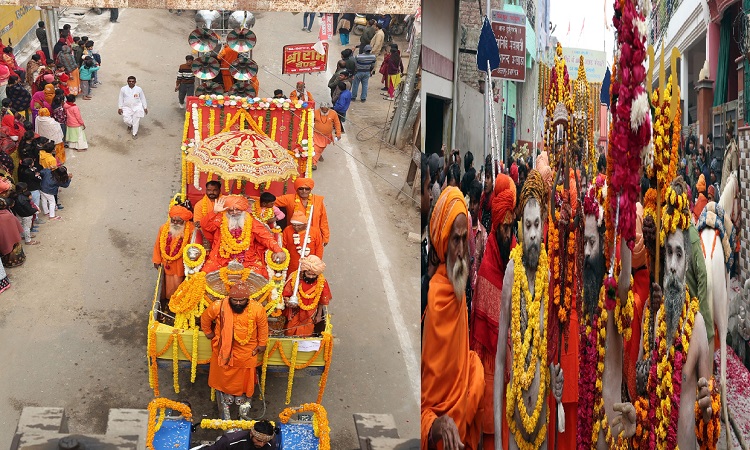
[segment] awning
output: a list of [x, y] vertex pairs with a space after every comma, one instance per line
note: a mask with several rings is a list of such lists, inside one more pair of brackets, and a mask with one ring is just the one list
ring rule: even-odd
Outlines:
[[[534, 30], [527, 17], [526, 20], [526, 31], [525, 29], [526, 37], [526, 65], [529, 70], [532, 66], [532, 61], [536, 59], [536, 36]], [[526, 15], [526, 13], [521, 5], [515, 5], [507, 4], [503, 7], [504, 11]]]

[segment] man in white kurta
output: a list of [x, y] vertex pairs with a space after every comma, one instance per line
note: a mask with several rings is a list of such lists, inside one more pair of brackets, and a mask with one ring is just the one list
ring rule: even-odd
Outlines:
[[118, 114], [122, 115], [124, 122], [128, 125], [128, 130], [132, 130], [133, 139], [137, 138], [140, 118], [144, 117], [148, 112], [146, 97], [142, 89], [136, 85], [136, 79], [133, 75], [127, 78], [127, 85], [121, 88], [119, 96], [118, 109]]

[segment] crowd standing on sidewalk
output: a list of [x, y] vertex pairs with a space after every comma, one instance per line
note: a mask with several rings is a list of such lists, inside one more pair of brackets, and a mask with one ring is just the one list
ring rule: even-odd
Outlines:
[[85, 120], [76, 102], [78, 98], [93, 99], [92, 90], [100, 85], [97, 75], [101, 65], [101, 55], [94, 48], [95, 43], [86, 36], [73, 36], [70, 24], [64, 26], [56, 43], [50, 48], [45, 23], [40, 21], [35, 32], [39, 47], [23, 68], [17, 61], [13, 47], [0, 45], [0, 208], [0, 293], [11, 286], [5, 268], [22, 266], [26, 259], [23, 245], [36, 245], [40, 243], [36, 238], [42, 224], [63, 219], [57, 212], [64, 208], [61, 202], [60, 189], [69, 187], [73, 176], [66, 167], [67, 148], [81, 152], [88, 150]]

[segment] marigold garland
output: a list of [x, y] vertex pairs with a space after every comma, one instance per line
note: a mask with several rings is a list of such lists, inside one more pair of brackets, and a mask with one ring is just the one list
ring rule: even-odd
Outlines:
[[[246, 281], [252, 271], [248, 268], [244, 268], [239, 270], [232, 270], [227, 266], [223, 267], [219, 270], [219, 276], [224, 285], [227, 290], [238, 282], [242, 282]], [[228, 275], [239, 275], [240, 279], [236, 282], [229, 281]]]
[[226, 213], [222, 219], [220, 227], [221, 241], [219, 251], [220, 256], [223, 258], [229, 258], [233, 255], [246, 251], [250, 247], [253, 237], [250, 224], [246, 224], [242, 229], [241, 235], [237, 238], [233, 237], [228, 228], [228, 219]]
[[183, 403], [176, 402], [165, 398], [154, 398], [149, 404], [147, 408], [149, 413], [146, 440], [146, 447], [150, 450], [155, 450], [153, 443], [155, 435], [159, 428], [156, 423], [157, 415], [157, 411], [159, 411], [160, 418], [159, 423], [163, 422], [162, 416], [165, 408], [168, 408], [179, 412], [184, 418], [186, 420], [190, 421], [192, 418], [192, 412], [189, 406], [188, 406]]
[[[232, 420], [210, 419], [202, 419], [199, 426], [204, 429], [222, 430], [226, 431], [231, 430], [252, 430], [257, 421], [253, 420]], [[272, 428], [277, 425], [272, 421], [270, 421]]]
[[[639, 397], [635, 404], [638, 421], [633, 444], [635, 448], [666, 450], [667, 449], [677, 449], [677, 429], [679, 418], [679, 405], [681, 397], [682, 377], [682, 369], [687, 357], [695, 319], [699, 306], [698, 299], [690, 296], [686, 287], [684, 302], [677, 330], [671, 346], [667, 348], [665, 304], [661, 305], [657, 315], [656, 332], [653, 349], [650, 353], [652, 362], [649, 373], [646, 397]], [[649, 354], [649, 340], [644, 336], [644, 353]]]
[[[298, 306], [305, 311], [310, 311], [316, 309], [325, 286], [326, 280], [323, 274], [318, 275], [316, 285], [308, 292], [304, 291], [301, 285], [298, 290], [300, 297], [312, 301], [309, 305], [304, 302], [300, 302]], [[298, 276], [298, 271], [294, 271], [290, 278], [291, 283], [295, 284]]]
[[298, 351], [298, 341], [295, 340], [293, 343], [292, 352], [292, 358], [289, 367], [287, 386], [285, 401], [286, 405], [290, 404], [294, 377], [294, 373], [296, 368], [296, 363]]
[[[522, 263], [523, 246], [518, 245], [511, 252], [510, 257], [514, 262], [516, 268], [512, 292], [511, 331], [513, 350], [512, 379], [506, 395], [506, 414], [510, 431], [521, 448], [537, 448], [547, 435], [547, 419], [543, 427], [539, 428], [538, 433], [533, 442], [527, 442], [517, 427], [514, 412], [518, 408], [525, 433], [532, 434], [537, 427], [546, 398], [550, 379], [549, 369], [547, 365], [547, 327], [541, 327], [540, 310], [549, 311], [549, 292], [547, 283], [549, 271], [546, 248], [542, 244], [535, 280], [535, 289], [534, 298], [526, 299], [529, 289], [527, 277]], [[539, 364], [541, 376], [539, 390], [534, 409], [530, 415], [524, 406], [523, 392], [529, 389], [534, 379]], [[525, 300], [528, 313], [527, 327], [522, 333], [520, 321], [521, 294]]]
[[272, 258], [272, 252], [266, 252], [265, 259], [267, 264], [269, 268], [276, 272], [280, 272], [288, 268], [290, 259], [290, 255], [288, 250], [282, 246], [282, 250], [285, 255], [284, 261], [280, 263], [275, 263]]
[[[188, 279], [199, 272], [203, 265], [207, 256], [205, 248], [201, 245], [196, 243], [190, 243], [184, 247], [183, 252], [183, 261], [185, 269], [185, 274]], [[199, 253], [199, 258], [195, 261], [190, 260], [187, 256], [188, 251], [193, 248], [198, 249]]]
[[262, 208], [259, 201], [255, 201], [252, 206], [251, 213], [253, 217], [265, 225], [274, 215], [273, 208]]
[[275, 117], [273, 117], [272, 122], [270, 138], [274, 141], [276, 140], [277, 124], [277, 118]]
[[[667, 186], [664, 198], [665, 202], [662, 207], [661, 218], [660, 243], [665, 243], [667, 235], [676, 231], [676, 229], [686, 230], [692, 223], [692, 219], [689, 207], [689, 202], [686, 191], [678, 196], [671, 186]], [[671, 208], [672, 214], [668, 213]]]
[[[190, 233], [192, 230], [192, 226], [187, 223], [185, 224], [183, 234], [179, 239], [175, 239], [169, 235], [169, 222], [161, 227], [159, 238], [159, 247], [162, 260], [167, 263], [173, 262], [182, 257], [182, 251], [186, 243], [188, 243], [190, 239]], [[168, 246], [168, 240], [169, 242], [169, 249]]]
[[656, 190], [653, 188], [649, 188], [646, 193], [644, 197], [644, 217], [651, 216], [656, 221]]
[[[330, 428], [326, 410], [323, 406], [318, 403], [306, 403], [297, 407], [284, 409], [279, 415], [281, 422], [285, 424], [288, 423], [292, 415], [301, 412], [310, 412], [314, 414], [314, 429], [319, 440], [319, 450], [330, 450]], [[315, 425], [317, 421], [317, 427]]]
[[697, 401], [695, 404], [695, 430], [700, 450], [715, 449], [720, 434], [721, 426], [720, 418], [721, 400], [717, 384], [713, 375], [709, 381], [708, 387], [711, 394], [711, 406], [712, 414], [708, 422], [704, 422], [703, 413]]

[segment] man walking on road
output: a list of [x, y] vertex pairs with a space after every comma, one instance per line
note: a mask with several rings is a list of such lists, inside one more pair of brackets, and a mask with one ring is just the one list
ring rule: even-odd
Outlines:
[[130, 75], [127, 80], [127, 85], [122, 87], [119, 95], [118, 110], [118, 114], [123, 116], [123, 120], [127, 125], [129, 131], [132, 130], [133, 139], [137, 139], [140, 118], [144, 117], [148, 112], [147, 103], [144, 92], [140, 87], [136, 86], [136, 78]]
[[316, 171], [318, 161], [321, 160], [323, 151], [328, 145], [336, 140], [341, 138], [341, 126], [337, 112], [331, 109], [331, 104], [327, 102], [321, 102], [319, 108], [314, 113], [314, 136], [313, 140], [315, 152], [312, 168]]
[[51, 60], [48, 41], [45, 25], [45, 21], [38, 21], [38, 27], [35, 31], [37, 39], [38, 39], [42, 50], [47, 60]]
[[181, 108], [185, 107], [185, 97], [194, 95], [195, 83], [195, 77], [192, 71], [192, 65], [195, 58], [191, 55], [187, 55], [185, 58], [186, 62], [179, 66], [176, 83], [175, 92], [178, 92], [178, 100]]
[[376, 56], [371, 53], [372, 47], [369, 45], [364, 45], [364, 53], [357, 55], [355, 59], [356, 68], [356, 72], [353, 78], [352, 87], [352, 99], [356, 99], [360, 82], [362, 85], [362, 94], [360, 98], [362, 103], [366, 101], [369, 81], [370, 76], [374, 74], [374, 67], [376, 60]]

